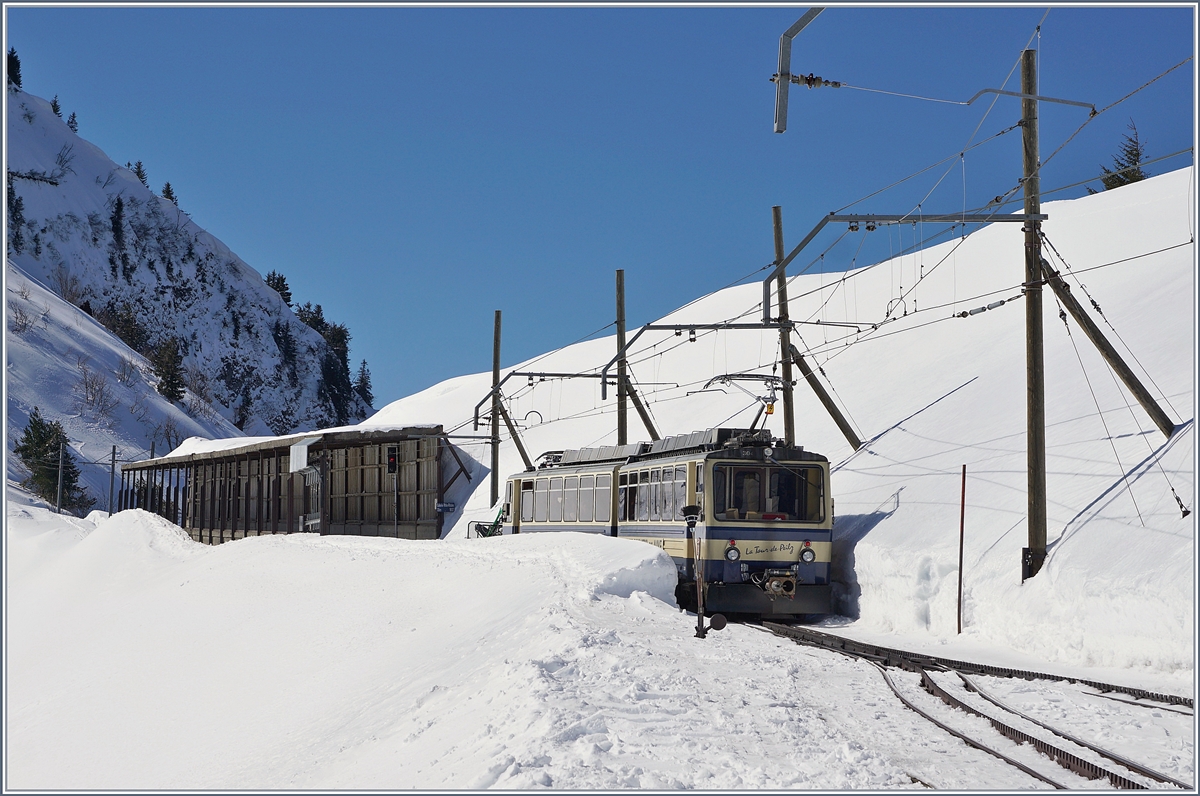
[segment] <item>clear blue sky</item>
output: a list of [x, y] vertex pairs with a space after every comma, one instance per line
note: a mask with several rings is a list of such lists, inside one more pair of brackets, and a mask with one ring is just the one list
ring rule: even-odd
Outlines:
[[[79, 132], [119, 162], [142, 160], [155, 191], [170, 180], [184, 209], [261, 273], [285, 273], [296, 300], [322, 303], [327, 317], [350, 326], [353, 364], [368, 359], [378, 407], [451, 376], [490, 369], [493, 310], [503, 310], [503, 365], [574, 341], [612, 322], [614, 270], [624, 267], [631, 328], [760, 269], [773, 258], [770, 206], [782, 205], [789, 249], [825, 215], [961, 150], [982, 120], [975, 142], [1008, 128], [1020, 118], [1019, 99], [983, 99], [966, 108], [849, 89], [792, 89], [788, 132], [772, 133], [778, 38], [808, 7], [726, 8], [196, 8], [8, 7], [4, 35], [21, 57], [24, 88], [78, 114]], [[961, 101], [983, 88], [1019, 89], [1019, 72], [1002, 85], [1048, 7], [1028, 5], [1004, 8], [827, 8], [795, 41], [791, 70], [869, 88]], [[1040, 49], [1041, 94], [1108, 106], [1195, 52], [1194, 6], [1051, 9], [1032, 45]], [[1149, 159], [1189, 148], [1195, 137], [1195, 59], [1089, 123], [1042, 171], [1043, 191], [1094, 177], [1111, 161], [1132, 118]], [[974, 208], [1015, 186], [1022, 170], [1018, 130], [967, 153], [964, 166], [954, 161], [854, 207], [854, 212], [905, 213], [920, 201], [930, 213]], [[1087, 120], [1084, 108], [1042, 104], [1043, 159]], [[858, 243], [846, 242], [828, 251], [825, 268], [848, 268]], [[857, 266], [888, 253], [882, 235], [860, 253]], [[1148, 167], [1156, 174], [1191, 164], [1191, 153]], [[838, 237], [832, 230], [812, 245], [814, 256]], [[1082, 186], [1046, 198], [1081, 196]]]

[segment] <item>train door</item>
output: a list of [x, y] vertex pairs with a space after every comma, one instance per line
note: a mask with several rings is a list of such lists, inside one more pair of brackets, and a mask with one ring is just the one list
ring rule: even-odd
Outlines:
[[514, 495], [516, 502], [513, 511], [513, 517], [514, 533], [519, 533], [523, 523], [532, 521], [534, 508], [533, 491], [533, 481], [521, 479], [520, 484], [520, 490]]

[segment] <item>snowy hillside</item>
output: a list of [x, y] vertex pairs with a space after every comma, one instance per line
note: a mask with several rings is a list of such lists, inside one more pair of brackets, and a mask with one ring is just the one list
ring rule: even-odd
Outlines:
[[282, 433], [340, 424], [365, 417], [368, 409], [346, 383], [345, 412], [340, 417], [328, 387], [322, 391], [323, 363], [331, 350], [320, 334], [298, 320], [276, 291], [266, 286], [261, 276], [210, 233], [198, 227], [183, 210], [145, 187], [135, 174], [71, 131], [45, 100], [17, 90], [9, 90], [7, 123], [9, 256], [18, 271], [80, 307], [86, 302], [94, 316], [122, 314], [139, 321], [149, 347], [171, 337], [178, 340], [195, 389], [208, 393], [220, 414], [250, 434]]
[[[798, 275], [788, 283], [792, 319], [859, 324], [860, 332], [837, 326], [801, 326], [803, 345], [867, 444], [855, 453], [802, 379], [796, 388], [797, 441], [835, 462], [837, 597], [844, 615], [861, 618], [857, 627], [945, 636], [955, 633], [961, 466], [967, 465], [964, 623], [970, 634], [1045, 657], [1088, 665], [1143, 666], [1178, 672], [1193, 667], [1194, 514], [1184, 519], [1170, 489], [1194, 509], [1195, 251], [1193, 244], [1194, 170], [1184, 169], [1096, 196], [1044, 204], [1044, 233], [1086, 286], [1068, 278], [1082, 302], [1094, 296], [1105, 316], [1094, 316], [1179, 426], [1169, 442], [1117, 383], [1073, 320], [1069, 337], [1050, 290], [1044, 296], [1049, 540], [1047, 566], [1037, 578], [1020, 586], [1020, 549], [1026, 545], [1025, 363], [1022, 234], [1018, 224], [995, 224], [966, 238], [848, 274]], [[759, 404], [736, 387], [704, 387], [711, 377], [729, 373], [770, 373], [779, 348], [774, 331], [700, 332], [694, 344], [669, 332], [646, 332], [634, 347], [630, 362], [662, 435], [751, 422]], [[615, 443], [615, 401], [602, 401], [595, 380], [513, 380], [504, 386], [511, 416], [524, 420], [524, 442], [530, 452]], [[455, 378], [385, 407], [364, 425], [434, 422], [470, 429], [472, 410], [490, 388], [490, 373]], [[656, 323], [709, 323], [762, 317], [760, 281], [705, 296]], [[560, 372], [597, 371], [615, 355], [613, 336], [554, 351], [513, 369]], [[478, 488], [462, 519], [491, 518], [487, 486]], [[505, 430], [500, 457], [504, 476], [523, 468]], [[961, 312], [1016, 298], [990, 311], [957, 318]], [[630, 438], [647, 438], [631, 409]], [[1060, 272], [1068, 269], [1048, 247], [1044, 255]], [[794, 220], [788, 229], [807, 231], [816, 220]], [[782, 437], [781, 412], [769, 424]], [[467, 526], [461, 519], [449, 533], [463, 535]], [[762, 395], [763, 386], [740, 382]]]
[[99, 508], [107, 508], [111, 451], [116, 445], [118, 464], [148, 458], [152, 444], [157, 452], [171, 450], [187, 437], [240, 437], [242, 432], [189, 390], [178, 406], [168, 401], [154, 389], [157, 382], [151, 365], [88, 315], [21, 272], [10, 261], [6, 281], [7, 403], [8, 479], [20, 483], [28, 474], [18, 457], [11, 454], [12, 445], [21, 437], [34, 407], [38, 407], [43, 417], [61, 422], [71, 442], [70, 452], [80, 469], [80, 483]]
[[[694, 639], [695, 619], [672, 604], [670, 559], [643, 542], [568, 533], [465, 539], [466, 520], [493, 516], [484, 476], [444, 541], [302, 535], [251, 537], [214, 547], [196, 544], [163, 519], [138, 511], [79, 519], [52, 515], [10, 488], [6, 534], [6, 787], [12, 789], [711, 789], [1029, 789], [1043, 784], [961, 743], [900, 704], [872, 666], [830, 651], [801, 648], [745, 624]], [[1116, 384], [1077, 328], [1064, 329], [1051, 295], [1045, 296], [1050, 552], [1041, 574], [1021, 585], [1018, 554], [1025, 543], [1025, 373], [1022, 299], [962, 318], [957, 314], [1020, 295], [1023, 244], [1017, 225], [994, 225], [963, 240], [846, 275], [799, 275], [790, 282], [793, 319], [859, 323], [859, 328], [803, 326], [803, 344], [868, 444], [854, 453], [803, 382], [797, 388], [798, 441], [834, 462], [836, 589], [841, 613], [822, 622], [837, 632], [960, 659], [1039, 670], [1189, 696], [1195, 693], [1195, 513], [1184, 519], [1172, 493], [1195, 509], [1195, 184], [1191, 168], [1088, 198], [1047, 204], [1046, 235], [1104, 312], [1097, 318], [1180, 425], [1168, 441]], [[632, 358], [634, 373], [662, 434], [749, 422], [759, 404], [739, 388], [704, 385], [717, 374], [770, 371], [779, 340], [767, 332], [643, 335]], [[986, 687], [1068, 730], [1188, 783], [1196, 782], [1193, 715], [1121, 702], [1080, 688], [992, 678]], [[616, 408], [589, 379], [506, 383], [505, 398], [531, 452], [613, 442]], [[472, 411], [491, 387], [486, 372], [453, 379], [387, 406], [363, 426], [441, 423], [470, 435]], [[681, 323], [760, 317], [761, 285], [748, 284], [701, 298], [665, 319]], [[516, 368], [571, 372], [599, 369], [616, 352], [612, 337], [551, 352]], [[964, 629], [956, 635], [959, 499], [963, 464], [967, 465]], [[520, 457], [504, 432], [503, 474], [521, 470]], [[489, 461], [485, 444], [457, 438], [476, 461]], [[631, 411], [631, 437], [644, 438]]]

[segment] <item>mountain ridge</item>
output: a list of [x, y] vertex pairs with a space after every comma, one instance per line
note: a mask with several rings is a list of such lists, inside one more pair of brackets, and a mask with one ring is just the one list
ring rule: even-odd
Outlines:
[[172, 202], [155, 194], [130, 170], [115, 163], [100, 148], [73, 133], [45, 100], [10, 87], [8, 106], [9, 258], [20, 271], [101, 317], [126, 310], [146, 329], [148, 347], [172, 338], [178, 340], [184, 362], [193, 372], [192, 387], [207, 387], [217, 412], [249, 434], [275, 434], [324, 427], [366, 418], [371, 408], [347, 385], [331, 394], [329, 368], [321, 365], [334, 352], [321, 334], [303, 323], [254, 268]]

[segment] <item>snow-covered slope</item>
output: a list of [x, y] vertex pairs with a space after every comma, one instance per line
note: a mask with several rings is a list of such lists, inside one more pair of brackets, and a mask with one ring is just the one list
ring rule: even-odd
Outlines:
[[149, 363], [87, 314], [21, 272], [10, 261], [6, 281], [7, 404], [8, 479], [20, 483], [28, 474], [18, 458], [11, 454], [12, 446], [19, 440], [34, 406], [39, 408], [44, 418], [61, 422], [71, 443], [71, 453], [80, 469], [80, 484], [94, 500], [96, 508], [107, 508], [112, 446], [116, 445], [118, 463], [148, 458], [152, 443], [158, 452], [169, 450], [188, 437], [241, 437], [240, 430], [188, 390], [179, 406], [168, 401], [155, 390], [157, 380]]
[[[950, 791], [1039, 787], [1036, 781], [926, 724], [894, 698], [872, 667], [736, 625], [696, 640], [695, 619], [671, 605], [671, 564], [659, 550], [634, 541], [564, 533], [465, 540], [463, 519], [489, 515], [487, 479], [476, 479], [476, 491], [447, 541], [302, 536], [252, 537], [216, 547], [198, 545], [161, 519], [139, 511], [80, 519], [52, 515], [10, 488], [6, 535], [6, 788], [47, 789], [754, 788], [884, 789], [930, 784]], [[800, 276], [792, 280], [793, 318], [863, 321], [862, 343], [827, 349], [843, 329], [807, 328], [803, 337], [869, 443], [855, 454], [802, 383], [798, 392], [800, 441], [836, 461], [838, 585], [843, 615], [825, 621], [847, 634], [888, 639], [889, 645], [1181, 694], [1194, 695], [1194, 516], [1182, 520], [1167, 483], [1194, 509], [1194, 256], [1190, 169], [1075, 202], [1048, 204], [1047, 233], [1169, 401], [1181, 428], [1166, 442], [1134, 404], [1132, 411], [1077, 330], [1072, 329], [1090, 384], [1047, 296], [1046, 345], [1051, 551], [1043, 573], [1021, 586], [1018, 554], [1024, 543], [1024, 315], [1019, 302], [962, 319], [949, 316], [1020, 293], [1020, 232], [997, 226], [950, 246], [860, 273], [834, 289], [834, 277]], [[639, 340], [634, 367], [663, 433], [748, 422], [753, 401], [735, 388], [698, 392], [712, 375], [770, 365], [777, 341], [755, 331]], [[1068, 730], [1189, 783], [1195, 781], [1194, 718], [1113, 701], [1070, 686], [1051, 693], [1024, 681], [985, 684], [1056, 723], [1077, 707]], [[533, 451], [612, 441], [614, 412], [590, 381], [549, 381], [505, 392]], [[373, 424], [464, 423], [490, 386], [490, 373], [456, 378], [385, 408]], [[704, 297], [671, 318], [710, 322], [756, 312], [761, 288], [751, 285]], [[612, 338], [573, 346], [519, 366], [565, 372], [596, 368], [613, 356]], [[968, 465], [964, 635], [954, 634], [961, 465]], [[879, 326], [899, 284], [915, 284], [908, 317]], [[505, 474], [522, 466], [507, 440], [501, 453]]]
[[170, 336], [179, 339], [185, 364], [204, 377], [218, 411], [250, 434], [269, 434], [322, 427], [365, 417], [369, 409], [351, 391], [347, 417], [337, 418], [331, 406], [318, 395], [322, 360], [329, 348], [320, 334], [299, 321], [276, 292], [265, 285], [261, 276], [213, 235], [197, 226], [176, 204], [154, 194], [129, 170], [110, 160], [100, 149], [72, 132], [44, 100], [18, 90], [8, 93], [7, 144], [11, 216], [20, 200], [20, 246], [14, 229], [9, 234], [9, 256], [20, 273], [81, 305], [86, 300], [96, 314], [128, 305], [149, 333], [150, 346]]
[[[1026, 545], [1025, 362], [1023, 239], [1019, 224], [994, 224], [968, 237], [853, 273], [796, 275], [788, 286], [792, 319], [859, 324], [860, 332], [833, 325], [800, 327], [804, 346], [867, 444], [855, 453], [802, 379], [796, 388], [797, 441], [836, 462], [834, 477], [840, 609], [866, 630], [916, 632], [943, 639], [956, 632], [959, 512], [963, 465], [967, 466], [964, 572], [964, 632], [1055, 660], [1101, 665], [1190, 669], [1193, 664], [1194, 515], [1184, 519], [1171, 490], [1194, 509], [1195, 251], [1193, 240], [1194, 170], [1185, 169], [1094, 196], [1044, 204], [1046, 237], [1082, 280], [1069, 279], [1082, 302], [1093, 296], [1105, 314], [1094, 317], [1180, 427], [1168, 442], [1117, 382], [1072, 320], [1069, 336], [1050, 290], [1044, 294], [1049, 554], [1043, 574], [1021, 586], [1020, 551]], [[695, 343], [666, 331], [644, 333], [632, 350], [632, 368], [662, 435], [750, 422], [758, 406], [752, 397], [733, 387], [704, 387], [711, 377], [728, 373], [770, 373], [779, 347], [773, 331], [700, 332]], [[595, 380], [513, 381], [504, 386], [511, 414], [523, 423], [529, 452], [615, 443], [615, 401], [602, 401]], [[455, 378], [383, 408], [364, 425], [429, 422], [470, 424], [473, 409], [490, 387], [490, 373]], [[761, 282], [706, 295], [657, 323], [708, 323], [761, 317]], [[598, 371], [616, 352], [610, 336], [554, 351], [513, 369], [560, 372]], [[477, 489], [462, 518], [490, 517], [488, 488]], [[523, 467], [505, 430], [500, 460], [504, 476]], [[1002, 300], [1016, 300], [965, 318], [952, 316]], [[631, 438], [647, 438], [631, 410]], [[1045, 255], [1061, 272], [1067, 269], [1048, 246]], [[781, 412], [769, 424], [781, 437]], [[465, 533], [461, 519], [451, 533]]]

